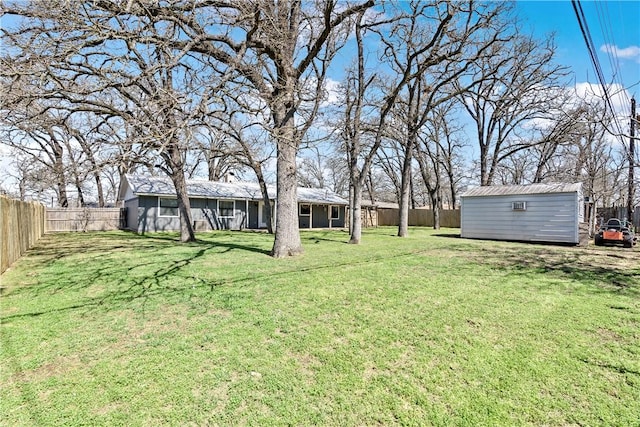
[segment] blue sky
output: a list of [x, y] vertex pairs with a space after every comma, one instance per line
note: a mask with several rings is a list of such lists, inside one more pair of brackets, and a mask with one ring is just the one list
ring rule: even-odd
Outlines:
[[[619, 84], [624, 90], [621, 97], [614, 99], [614, 106], [622, 117], [629, 117], [629, 98], [633, 95], [640, 104], [640, 0], [582, 0], [580, 3], [584, 12], [589, 30], [601, 65], [605, 80], [609, 84]], [[572, 84], [575, 84], [581, 94], [590, 90], [598, 91], [599, 83], [586, 46], [571, 0], [542, 1], [532, 0], [517, 0], [516, 5], [517, 13], [520, 18], [523, 32], [527, 33], [532, 32], [539, 38], [544, 38], [554, 32], [557, 49], [557, 62], [570, 68]], [[10, 159], [0, 144], [0, 185], [2, 182], [5, 169], [9, 167]], [[346, 49], [338, 55], [337, 61], [349, 61], [353, 51]]]
[[[618, 83], [626, 89], [626, 96], [620, 102], [626, 101], [633, 95], [638, 101], [640, 97], [640, 0], [614, 1], [580, 1], [600, 63], [607, 84]], [[571, 1], [559, 0], [557, 1], [517, 1], [516, 5], [524, 30], [531, 30], [540, 38], [554, 32], [557, 46], [557, 62], [570, 67], [573, 79], [577, 85], [586, 83], [599, 84], [596, 73], [593, 66]]]

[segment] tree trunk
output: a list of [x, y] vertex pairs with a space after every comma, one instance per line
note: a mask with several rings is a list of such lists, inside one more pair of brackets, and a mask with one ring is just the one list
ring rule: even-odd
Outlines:
[[62, 157], [62, 152], [60, 148], [60, 152], [56, 151], [55, 156], [54, 170], [57, 182], [58, 198], [58, 205], [65, 208], [68, 207], [68, 199], [66, 189], [66, 180], [64, 174], [64, 167]]
[[83, 194], [82, 185], [79, 178], [77, 174], [74, 174], [74, 180], [78, 198], [78, 207], [85, 207], [86, 204], [84, 198]]
[[408, 237], [408, 224], [411, 175], [411, 165], [413, 157], [413, 149], [415, 142], [410, 136], [410, 140], [406, 142], [402, 172], [400, 194], [400, 201], [398, 235], [400, 237]]
[[180, 242], [191, 242], [196, 240], [192, 222], [191, 223], [190, 201], [188, 196], [185, 176], [183, 170], [173, 172], [171, 178], [175, 187], [179, 212], [180, 214]]
[[457, 195], [456, 188], [453, 174], [449, 173], [449, 188], [451, 196], [451, 204], [450, 208], [452, 209], [456, 209]]
[[351, 236], [353, 232], [354, 202], [354, 196], [353, 185], [351, 185], [351, 181], [350, 179], [349, 190], [349, 194], [348, 199], [349, 203], [348, 216], [347, 220], [348, 222], [348, 231], [350, 236]]
[[291, 123], [282, 128], [283, 132], [278, 140], [277, 169], [277, 197], [276, 230], [274, 244], [271, 253], [274, 258], [281, 258], [301, 254], [303, 250], [300, 237], [298, 219], [296, 160], [297, 147], [293, 142], [293, 124]]
[[361, 240], [362, 234], [361, 208], [362, 200], [362, 193], [363, 187], [360, 183], [360, 180], [357, 180], [357, 182], [353, 184], [353, 206], [350, 207], [352, 212], [351, 235], [349, 242], [351, 244], [359, 244]]
[[105, 203], [103, 190], [102, 186], [100, 173], [100, 169], [95, 158], [96, 156], [92, 150], [90, 145], [83, 136], [78, 135], [78, 132], [73, 132], [76, 140], [80, 145], [87, 158], [91, 165], [91, 173], [93, 174], [96, 185], [97, 192], [98, 198], [98, 206], [102, 208], [105, 207]]
[[105, 206], [104, 194], [101, 181], [100, 172], [96, 171], [94, 174], [98, 196], [98, 204], [100, 208], [106, 207]]
[[433, 229], [437, 230], [440, 229], [440, 217], [441, 217], [440, 213], [441, 201], [439, 195], [439, 184], [435, 188], [429, 191], [432, 206], [433, 214], [433, 218], [434, 222]]
[[19, 187], [20, 199], [21, 201], [25, 201], [26, 197], [26, 187], [25, 183], [23, 179], [22, 178], [19, 182]]
[[480, 185], [483, 186], [488, 186], [489, 184], [488, 180], [487, 165], [487, 154], [484, 148], [482, 147], [481, 146], [480, 161]]
[[[190, 202], [187, 191], [187, 188], [181, 151], [173, 145], [167, 149], [168, 161], [171, 167], [171, 172], [170, 176], [176, 191], [177, 202], [180, 215], [180, 242], [191, 242], [196, 240], [192, 222], [191, 219]], [[172, 140], [171, 144], [178, 144]]]
[[269, 198], [268, 194], [263, 195], [263, 200], [265, 208], [266, 214], [266, 218], [267, 230], [269, 234], [274, 234], [275, 224], [274, 225], [273, 205], [273, 201]]

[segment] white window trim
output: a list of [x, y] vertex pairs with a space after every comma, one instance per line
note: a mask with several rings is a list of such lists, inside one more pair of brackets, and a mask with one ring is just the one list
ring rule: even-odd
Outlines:
[[[177, 218], [181, 215], [180, 214], [179, 208], [177, 204], [177, 198], [167, 197], [158, 197], [158, 217], [169, 218]], [[176, 201], [176, 205], [175, 210], [176, 208], [177, 214], [175, 215], [166, 215], [162, 214], [161, 200], [174, 200]]]
[[[311, 204], [305, 203], [301, 203], [299, 206], [299, 216], [309, 217], [311, 216], [312, 206]], [[308, 206], [309, 208], [309, 213], [307, 214], [302, 213], [302, 206]]]
[[[216, 214], [218, 218], [234, 218], [236, 213], [235, 200], [223, 199], [218, 199], [217, 204]], [[220, 202], [231, 202], [233, 203], [232, 214], [231, 216], [222, 216], [220, 213]]]
[[[330, 208], [329, 219], [332, 220], [339, 220], [340, 218], [340, 207], [336, 205], [330, 205], [329, 210]], [[337, 208], [337, 217], [333, 217], [333, 209], [334, 207]]]

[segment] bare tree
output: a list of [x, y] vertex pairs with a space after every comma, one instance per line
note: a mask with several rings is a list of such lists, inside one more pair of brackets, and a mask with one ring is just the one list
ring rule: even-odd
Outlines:
[[298, 173], [300, 186], [312, 188], [328, 188], [333, 192], [338, 194], [345, 195], [348, 193], [348, 174], [345, 168], [345, 159], [342, 153], [332, 151], [329, 149], [323, 150], [317, 147], [310, 149], [312, 156], [303, 157], [298, 166]]
[[237, 159], [238, 153], [229, 140], [234, 138], [228, 132], [224, 132], [211, 124], [211, 120], [206, 120], [203, 125], [194, 129], [193, 134], [193, 149], [195, 158], [190, 176], [194, 174], [201, 164], [205, 165], [207, 177], [209, 181], [221, 181], [232, 175], [237, 175], [241, 174], [243, 167]]
[[415, 150], [421, 176], [428, 193], [434, 217], [434, 229], [440, 229], [440, 211], [443, 206], [444, 185], [448, 185], [449, 201], [450, 206], [455, 206], [457, 195], [457, 188], [462, 177], [459, 171], [459, 163], [460, 151], [464, 145], [458, 138], [457, 133], [461, 130], [452, 119], [451, 114], [454, 107], [453, 102], [447, 102], [434, 107], [427, 116], [427, 120], [423, 129], [418, 136], [416, 143]]
[[[359, 44], [357, 65], [346, 85], [348, 97], [346, 104], [345, 134], [350, 156], [353, 193], [352, 243], [359, 243], [361, 230], [359, 224], [359, 204], [366, 173], [385, 135], [389, 134], [389, 118], [398, 108], [402, 108], [402, 113], [396, 115], [406, 128], [404, 132], [394, 132], [395, 137], [403, 136], [407, 140], [399, 141], [402, 148], [402, 157], [400, 193], [400, 221], [398, 236], [406, 236], [408, 227], [408, 211], [411, 195], [413, 152], [420, 130], [424, 125], [431, 109], [461, 93], [470, 82], [455, 88], [452, 83], [459, 80], [474, 60], [492, 53], [490, 49], [501, 37], [504, 23], [500, 18], [505, 6], [501, 4], [477, 4], [473, 2], [450, 2], [442, 1], [422, 2], [416, 1], [400, 5], [392, 19], [385, 18], [384, 23], [389, 25], [388, 29], [378, 24], [359, 24], [356, 29], [356, 40]], [[374, 83], [376, 78], [372, 75], [366, 76], [363, 43], [364, 29], [377, 33], [383, 49], [380, 58], [392, 72], [384, 77], [385, 81], [381, 90]], [[367, 107], [364, 102], [365, 92], [379, 89], [384, 95], [376, 112], [377, 122], [368, 124], [371, 134], [371, 142], [367, 152], [363, 151], [360, 139], [362, 120]], [[405, 108], [393, 106], [397, 103]]]
[[[82, 118], [80, 114], [70, 117], [65, 125], [66, 131], [77, 144], [84, 158], [84, 162], [86, 165], [86, 175], [92, 175], [97, 193], [98, 207], [105, 207], [104, 191], [102, 181], [102, 172], [107, 160], [103, 157], [104, 149], [102, 145], [104, 139], [100, 133], [89, 127], [89, 131], [80, 131], [80, 129], [87, 129], [86, 124], [90, 124], [92, 120], [96, 119], [94, 115], [86, 115]], [[77, 123], [80, 119], [82, 123]]]
[[[277, 189], [276, 234], [272, 251], [274, 257], [291, 256], [302, 252], [297, 217], [297, 201], [296, 156], [304, 135], [313, 123], [321, 99], [316, 95], [323, 84], [327, 65], [346, 36], [338, 37], [338, 32], [353, 14], [373, 6], [374, 1], [338, 5], [332, 0], [308, 3], [293, 0], [276, 3], [262, 0], [248, 1], [235, 1], [231, 0], [199, 5], [186, 4], [166, 12], [180, 24], [182, 38], [173, 44], [183, 50], [207, 56], [220, 68], [241, 77], [244, 84], [251, 88], [256, 101], [262, 103], [270, 115], [270, 133], [277, 146]], [[312, 104], [306, 111], [302, 107], [304, 102]]]
[[592, 198], [594, 202], [606, 206], [613, 204], [619, 194], [623, 192], [624, 166], [624, 155], [616, 150], [607, 129], [607, 124], [611, 119], [603, 104], [597, 103], [583, 104], [579, 107], [582, 119], [572, 134], [572, 144], [563, 145], [562, 162], [558, 165], [557, 174], [563, 174], [566, 180], [585, 183], [584, 193]]
[[231, 114], [219, 120], [217, 126], [231, 141], [231, 151], [236, 160], [253, 171], [261, 191], [267, 229], [270, 234], [275, 232], [274, 207], [268, 191], [265, 169], [265, 165], [273, 159], [275, 149], [274, 145], [269, 143], [270, 135], [264, 129], [261, 122], [256, 122], [244, 114], [240, 114], [232, 110]]
[[505, 41], [494, 45], [491, 55], [483, 56], [476, 61], [472, 87], [460, 94], [460, 101], [475, 124], [479, 151], [480, 185], [490, 185], [501, 162], [518, 152], [528, 149], [531, 145], [523, 139], [515, 138], [517, 132], [523, 125], [534, 119], [549, 118], [548, 112], [557, 107], [555, 102], [563, 92], [557, 88], [564, 75], [564, 68], [554, 64], [555, 48], [552, 37], [543, 42], [526, 35], [516, 33]]
[[31, 155], [27, 155], [17, 150], [10, 150], [11, 154], [13, 170], [7, 170], [2, 178], [2, 182], [7, 181], [12, 181], [17, 187], [17, 192], [9, 187], [2, 193], [23, 201], [28, 200], [37, 200], [43, 203], [49, 204], [53, 207], [52, 199], [49, 193], [52, 188], [51, 184], [56, 181], [50, 168], [42, 163]]
[[[567, 111], [561, 110], [553, 113], [553, 118], [532, 126], [533, 134], [527, 137], [530, 147], [523, 152], [526, 157], [532, 161], [533, 177], [531, 181], [535, 184], [553, 179], [553, 175], [560, 171], [554, 171], [551, 165], [554, 159], [566, 152], [563, 147], [571, 146], [580, 136], [582, 125], [587, 118], [588, 107], [581, 103]], [[563, 105], [571, 105], [567, 98]]]
[[[379, 74], [369, 69], [369, 65], [366, 60], [364, 50], [365, 38], [376, 35], [376, 43], [380, 42], [392, 49], [393, 45], [401, 42], [392, 38], [412, 20], [411, 14], [407, 17], [400, 7], [392, 10], [389, 17], [384, 16], [380, 19], [371, 21], [365, 18], [365, 13], [361, 12], [356, 20], [355, 33], [357, 53], [356, 64], [348, 71], [343, 94], [345, 108], [341, 134], [346, 148], [350, 177], [350, 244], [360, 244], [362, 234], [361, 211], [363, 190], [372, 164], [386, 134], [386, 125], [394, 104], [407, 83], [416, 72], [413, 66], [419, 56], [428, 50], [430, 46], [423, 46], [407, 55], [407, 62], [400, 73], [388, 77], [384, 90], [378, 90], [382, 85]], [[382, 63], [392, 58], [385, 49], [378, 58]]]
[[[303, 137], [312, 125], [319, 106], [328, 64], [347, 37], [348, 20], [354, 14], [373, 6], [374, 0], [340, 4], [332, 0], [310, 3], [293, 0], [275, 3], [263, 0], [204, 2], [177, 1], [169, 3], [119, 2], [100, 1], [71, 3], [61, 0], [45, 4], [13, 2], [4, 8], [5, 13], [31, 18], [32, 28], [12, 34], [14, 41], [23, 40], [22, 49], [37, 45], [34, 40], [50, 40], [48, 48], [55, 54], [57, 73], [48, 72], [55, 94], [69, 104], [78, 105], [103, 117], [121, 116], [132, 131], [128, 136], [135, 144], [149, 146], [162, 161], [156, 164], [174, 181], [181, 217], [181, 241], [194, 239], [184, 175], [186, 147], [181, 142], [191, 140], [188, 136], [192, 119], [208, 115], [209, 106], [219, 98], [218, 91], [222, 89], [229, 93], [242, 86], [250, 88], [252, 97], [269, 113], [269, 132], [277, 147], [278, 187], [277, 231], [272, 253], [276, 258], [302, 252], [297, 220], [296, 173], [296, 155]], [[218, 75], [219, 81], [205, 88], [195, 83], [203, 75], [213, 82]], [[46, 48], [33, 57], [48, 55]]]
[[[398, 203], [400, 202], [402, 187], [402, 166], [403, 162], [402, 147], [398, 144], [396, 140], [389, 138], [384, 138], [375, 154], [374, 162], [371, 167], [380, 171], [385, 177], [394, 194], [393, 201]], [[397, 136], [402, 138], [402, 129], [397, 129]], [[372, 187], [369, 180], [366, 187]]]
[[[15, 81], [39, 74], [46, 80], [45, 89], [49, 92], [40, 94], [53, 108], [67, 110], [69, 114], [96, 115], [100, 118], [96, 129], [103, 131], [114, 127], [105, 125], [117, 117], [125, 123], [127, 135], [124, 139], [118, 133], [104, 137], [143, 147], [154, 157], [147, 160], [173, 179], [180, 215], [181, 241], [195, 240], [185, 177], [186, 156], [193, 120], [201, 116], [211, 99], [210, 93], [216, 90], [211, 74], [218, 74], [185, 50], [174, 47], [183, 39], [179, 23], [170, 16], [179, 12], [180, 5], [174, 4], [165, 7], [167, 13], [162, 13], [152, 5], [138, 2], [70, 2], [61, 0], [47, 3], [26, 3], [14, 2], [5, 6], [3, 12], [24, 18], [23, 25], [12, 29], [3, 29], [3, 38], [11, 42], [13, 56], [9, 59], [24, 66], [10, 77]], [[28, 58], [37, 58], [46, 65], [38, 67], [39, 61], [33, 62]]]
[[[49, 170], [49, 175], [53, 179], [46, 181], [51, 184], [57, 195], [58, 205], [62, 207], [69, 207], [69, 202], [67, 191], [68, 177], [65, 159], [66, 155], [65, 149], [66, 145], [64, 141], [66, 137], [60, 125], [61, 121], [51, 114], [38, 114], [37, 118], [32, 116], [27, 105], [20, 109], [18, 105], [14, 104], [10, 107], [5, 105], [1, 108], [3, 115], [0, 121], [2, 125], [0, 131], [2, 142], [11, 147], [15, 152], [27, 157]], [[35, 110], [35, 104], [30, 104], [31, 109]]]

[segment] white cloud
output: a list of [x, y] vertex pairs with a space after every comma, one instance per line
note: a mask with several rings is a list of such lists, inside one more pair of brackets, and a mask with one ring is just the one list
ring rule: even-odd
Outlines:
[[[586, 82], [579, 82], [573, 87], [566, 87], [564, 95], [559, 94], [563, 102], [559, 110], [549, 112], [553, 114], [561, 114], [566, 113], [584, 103], [594, 106], [597, 104], [603, 105], [604, 101], [604, 91], [602, 85]], [[629, 102], [630, 94], [621, 86], [617, 84], [607, 85], [607, 91], [611, 99], [611, 104], [614, 109], [618, 124], [620, 128], [611, 121], [609, 128], [613, 132], [626, 133], [630, 107]], [[546, 118], [534, 118], [523, 125], [525, 129], [548, 129], [555, 122]], [[621, 138], [608, 133], [604, 136], [608, 142], [615, 146], [619, 146]]]
[[631, 46], [624, 48], [620, 48], [614, 45], [605, 44], [600, 47], [600, 51], [606, 53], [611, 54], [618, 58], [635, 60], [636, 62], [640, 63], [640, 46]]
[[[628, 101], [631, 96], [626, 90], [625, 88], [618, 84], [607, 85], [607, 91], [610, 97], [612, 106], [615, 111], [616, 115], [628, 115], [629, 109], [629, 105]], [[603, 87], [599, 84], [584, 82], [582, 83], [576, 83], [575, 90], [577, 97], [581, 100], [588, 102], [602, 102], [604, 99], [604, 92]]]
[[324, 85], [326, 93], [326, 100], [324, 101], [322, 106], [332, 105], [337, 103], [339, 100], [340, 89], [341, 83], [337, 81], [330, 78], [326, 78]]
[[[629, 100], [631, 96], [624, 87], [618, 84], [607, 85], [607, 91], [609, 95], [616, 119], [617, 124], [611, 123], [610, 130], [615, 133], [622, 132], [624, 135], [628, 130], [628, 123], [630, 111], [630, 105]], [[585, 82], [575, 84], [575, 94], [576, 98], [573, 102], [586, 102], [592, 104], [604, 102], [604, 91], [602, 85]], [[615, 136], [607, 133], [606, 137], [608, 141], [614, 145], [618, 145], [621, 141], [620, 136]]]

